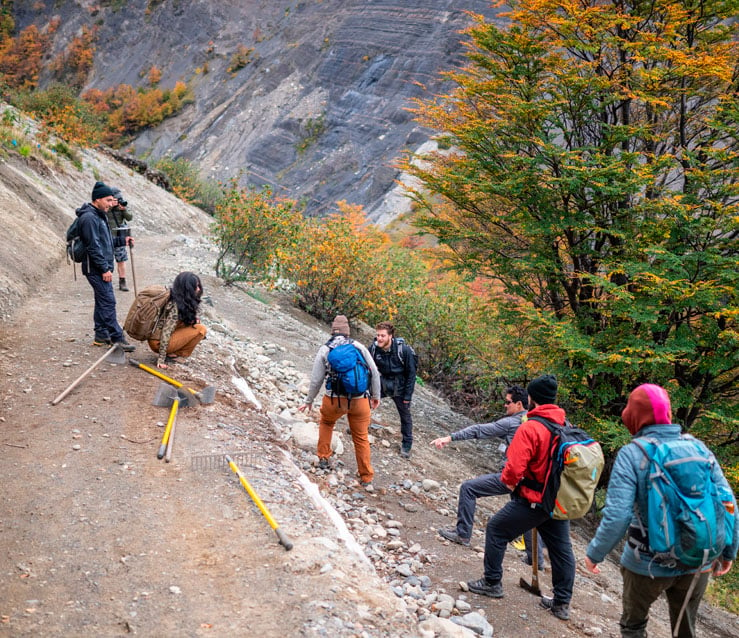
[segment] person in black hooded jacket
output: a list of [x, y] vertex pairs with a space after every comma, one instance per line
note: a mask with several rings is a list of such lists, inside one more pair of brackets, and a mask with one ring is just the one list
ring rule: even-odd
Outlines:
[[117, 201], [111, 188], [102, 182], [96, 182], [92, 190], [91, 203], [86, 203], [76, 210], [78, 220], [78, 230], [80, 239], [85, 248], [86, 256], [82, 263], [82, 271], [93, 289], [94, 295], [94, 329], [95, 333], [93, 345], [105, 346], [117, 343], [124, 351], [131, 352], [136, 348], [127, 342], [116, 317], [116, 301], [112, 285], [114, 262], [114, 246], [133, 245], [133, 237], [112, 237], [106, 218], [106, 213]]
[[399, 454], [405, 458], [409, 458], [413, 441], [411, 407], [411, 402], [416, 380], [416, 367], [415, 354], [410, 346], [394, 337], [394, 325], [389, 322], [380, 322], [376, 327], [376, 337], [369, 349], [381, 376], [382, 397], [391, 397], [396, 405], [400, 419], [402, 440]]

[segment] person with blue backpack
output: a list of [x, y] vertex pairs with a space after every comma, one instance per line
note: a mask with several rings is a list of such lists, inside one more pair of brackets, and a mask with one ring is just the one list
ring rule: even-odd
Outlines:
[[342, 416], [346, 415], [355, 450], [356, 462], [361, 485], [369, 491], [373, 490], [374, 471], [372, 467], [368, 432], [371, 419], [371, 409], [378, 408], [381, 392], [380, 375], [371, 355], [364, 345], [350, 338], [350, 327], [346, 315], [337, 315], [332, 323], [331, 338], [319, 348], [314, 361], [308, 393], [299, 410], [310, 413], [313, 403], [325, 379], [325, 393], [321, 402], [317, 451], [320, 469], [330, 468], [331, 442], [335, 424]]
[[673, 423], [669, 396], [664, 388], [653, 384], [642, 384], [632, 391], [622, 414], [622, 420], [634, 439], [618, 452], [611, 474], [601, 522], [587, 548], [585, 563], [590, 573], [599, 574], [599, 565], [626, 533], [628, 537], [620, 559], [623, 580], [622, 613], [619, 623], [623, 637], [645, 637], [651, 604], [664, 592], [667, 599], [673, 636], [680, 638], [694, 637], [698, 607], [711, 574], [715, 577], [727, 574], [735, 559], [739, 542], [739, 528], [736, 524], [736, 499], [715, 457], [701, 441], [681, 431], [681, 426]]

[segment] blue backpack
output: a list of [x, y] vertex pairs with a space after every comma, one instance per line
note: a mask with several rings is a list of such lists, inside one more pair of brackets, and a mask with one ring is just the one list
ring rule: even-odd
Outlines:
[[328, 376], [325, 388], [336, 395], [344, 396], [350, 398], [366, 394], [369, 388], [369, 369], [360, 350], [353, 344], [353, 340], [349, 339], [341, 344], [333, 344], [331, 339], [326, 345], [330, 348], [327, 358], [329, 365]]
[[632, 539], [634, 528], [630, 530], [630, 544], [640, 549], [648, 548], [659, 564], [685, 569], [695, 569], [705, 566], [721, 556], [724, 547], [732, 542], [735, 522], [732, 494], [712, 479], [712, 471], [715, 460], [704, 444], [690, 435], [684, 434], [678, 439], [663, 442], [651, 437], [638, 438], [633, 441], [645, 455], [648, 463], [647, 525], [644, 531], [644, 520], [639, 535], [642, 543]]

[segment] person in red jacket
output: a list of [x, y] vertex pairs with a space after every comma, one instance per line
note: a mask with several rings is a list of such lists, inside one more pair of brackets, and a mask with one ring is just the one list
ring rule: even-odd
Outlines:
[[484, 575], [480, 580], [468, 582], [469, 591], [494, 598], [503, 598], [502, 565], [507, 545], [528, 530], [536, 528], [548, 548], [554, 594], [553, 598], [541, 598], [541, 605], [562, 620], [569, 620], [569, 606], [572, 595], [576, 565], [570, 539], [569, 520], [554, 520], [541, 506], [543, 485], [550, 462], [550, 450], [551, 432], [535, 418], [540, 417], [563, 426], [566, 420], [565, 411], [555, 404], [558, 385], [554, 375], [543, 375], [531, 381], [527, 388], [529, 399], [528, 419], [519, 426], [508, 449], [508, 460], [501, 474], [501, 480], [513, 493], [510, 501], [490, 519], [487, 523], [484, 562]]

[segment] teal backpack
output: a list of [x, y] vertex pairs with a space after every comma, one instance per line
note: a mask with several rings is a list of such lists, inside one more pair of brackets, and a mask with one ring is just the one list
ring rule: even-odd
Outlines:
[[678, 439], [662, 442], [654, 438], [638, 438], [633, 441], [645, 455], [648, 465], [647, 525], [645, 531], [643, 520], [640, 539], [629, 541], [631, 545], [640, 549], [647, 547], [659, 564], [681, 569], [697, 569], [709, 564], [721, 555], [725, 546], [732, 542], [735, 523], [734, 501], [731, 492], [713, 482], [712, 471], [716, 460], [704, 444], [690, 435], [684, 434]]

